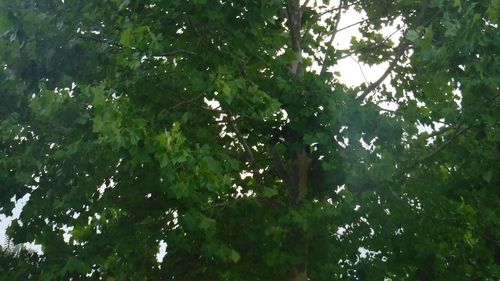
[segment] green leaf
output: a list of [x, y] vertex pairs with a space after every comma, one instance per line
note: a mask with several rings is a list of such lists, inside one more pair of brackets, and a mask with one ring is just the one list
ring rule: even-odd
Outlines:
[[121, 32], [120, 39], [120, 44], [121, 44], [128, 47], [133, 46], [133, 28], [128, 28]]
[[201, 229], [207, 231], [216, 229], [215, 228], [216, 222], [215, 220], [204, 216], [205, 217], [202, 217], [200, 222], [199, 225], [199, 226]]
[[234, 250], [231, 250], [230, 256], [230, 260], [234, 262], [235, 263], [237, 263], [240, 259], [241, 258], [239, 254], [239, 253]]
[[262, 196], [268, 198], [273, 197], [277, 195], [278, 195], [278, 191], [274, 188], [264, 187], [262, 191]]
[[203, 158], [203, 160], [205, 163], [208, 169], [216, 173], [220, 173], [222, 171], [222, 167], [220, 163], [217, 160], [210, 156], [207, 156]]
[[87, 265], [80, 260], [76, 258], [72, 257], [70, 257], [67, 261], [65, 266], [62, 271], [65, 273], [68, 272], [74, 272], [83, 273], [87, 273], [88, 269], [89, 269]]
[[492, 170], [488, 170], [487, 172], [482, 175], [482, 177], [485, 181], [490, 182], [491, 182], [491, 180], [493, 176], [493, 172]]
[[207, 0], [193, 0], [193, 3], [196, 5], [205, 5], [207, 2]]
[[408, 30], [405, 35], [405, 38], [412, 42], [416, 42], [419, 38], [420, 36], [417, 31], [413, 30]]

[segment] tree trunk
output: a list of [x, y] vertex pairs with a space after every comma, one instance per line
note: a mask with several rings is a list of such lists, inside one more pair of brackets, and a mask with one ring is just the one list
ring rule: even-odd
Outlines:
[[[308, 155], [306, 148], [294, 155], [293, 164], [289, 172], [288, 190], [290, 198], [290, 204], [296, 205], [301, 203], [307, 194], [309, 168], [311, 160]], [[295, 55], [295, 60], [292, 61], [290, 67], [291, 72], [299, 79], [303, 79], [304, 73], [302, 51], [301, 24], [302, 12], [300, 4], [300, 0], [289, 0], [286, 8], [291, 39], [291, 47]], [[293, 227], [290, 231], [290, 252], [296, 254], [300, 262], [296, 264], [291, 265], [288, 278], [289, 281], [308, 281], [307, 273], [308, 253], [308, 239], [306, 234], [301, 230]]]

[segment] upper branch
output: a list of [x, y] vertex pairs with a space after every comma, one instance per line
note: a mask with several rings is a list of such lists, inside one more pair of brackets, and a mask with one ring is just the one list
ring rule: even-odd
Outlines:
[[[399, 177], [407, 173], [420, 164], [430, 159], [443, 150], [455, 140], [463, 134], [467, 132], [470, 128], [469, 126], [463, 126], [462, 128], [462, 123], [460, 123], [455, 127], [455, 131], [454, 131], [452, 136], [427, 154], [419, 158], [409, 165], [407, 168], [400, 172], [396, 174], [396, 177]], [[446, 128], [441, 131], [437, 131], [441, 133], [451, 130], [450, 129], [450, 128]]]
[[396, 48], [396, 52], [394, 58], [389, 65], [385, 72], [381, 75], [379, 79], [369, 85], [356, 99], [358, 100], [362, 100], [370, 93], [378, 87], [387, 77], [394, 69], [403, 55], [408, 46], [407, 43], [402, 43]]
[[[378, 87], [387, 77], [394, 69], [397, 65], [406, 50], [409, 46], [408, 41], [402, 41], [398, 47], [397, 47], [394, 59], [390, 62], [389, 66], [386, 70], [381, 76], [378, 80], [368, 86], [357, 98], [359, 100], [363, 100], [367, 95]], [[421, 4], [420, 9], [417, 16], [416, 23], [417, 25], [424, 24], [428, 23], [428, 21], [424, 21], [429, 5], [430, 0], [424, 0]], [[430, 20], [432, 20], [433, 16]]]

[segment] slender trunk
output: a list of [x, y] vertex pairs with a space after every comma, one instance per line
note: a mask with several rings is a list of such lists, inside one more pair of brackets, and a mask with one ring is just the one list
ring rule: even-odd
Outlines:
[[[300, 4], [300, 0], [289, 0], [286, 9], [288, 17], [288, 23], [291, 39], [291, 47], [295, 55], [295, 60], [292, 61], [290, 67], [291, 72], [299, 79], [303, 79], [304, 73], [302, 54], [301, 22], [302, 12]], [[289, 173], [288, 190], [290, 197], [290, 204], [300, 204], [307, 195], [309, 167], [311, 161], [305, 148], [294, 155], [293, 166]], [[296, 254], [300, 262], [290, 266], [288, 279], [290, 281], [307, 281], [308, 243], [308, 237], [301, 229], [290, 229], [291, 248], [290, 252]]]
[[302, 13], [300, 4], [300, 0], [289, 0], [286, 9], [288, 17], [288, 25], [291, 38], [291, 47], [295, 55], [295, 59], [291, 63], [291, 69], [292, 73], [301, 78], [303, 77], [304, 73], [302, 58], [302, 48], [301, 27], [301, 23]]

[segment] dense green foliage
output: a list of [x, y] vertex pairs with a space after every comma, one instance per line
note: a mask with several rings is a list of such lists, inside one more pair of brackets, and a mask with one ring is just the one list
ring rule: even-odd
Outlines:
[[[500, 275], [500, 207], [499, 203], [500, 94], [500, 0], [400, 0], [332, 1], [329, 6], [311, 0], [301, 7], [298, 0], [143, 0], [0, 0], [0, 213], [11, 215], [15, 198], [31, 195], [19, 218], [9, 227], [8, 234], [14, 243], [35, 242], [43, 247], [41, 255], [0, 253], [0, 280], [385, 280], [497, 280]], [[368, 64], [386, 63], [388, 70], [374, 83], [353, 88], [342, 84], [331, 70], [341, 58], [351, 55]], [[353, 40], [350, 50], [339, 50], [330, 44], [345, 10], [355, 9], [369, 18], [358, 26], [364, 38]], [[397, 43], [381, 34], [381, 27], [398, 23], [403, 37]], [[157, 262], [160, 240], [167, 244], [165, 257]], [[390, 102], [396, 110], [380, 109], [382, 102]], [[419, 130], [425, 126], [433, 129], [431, 133]]]

